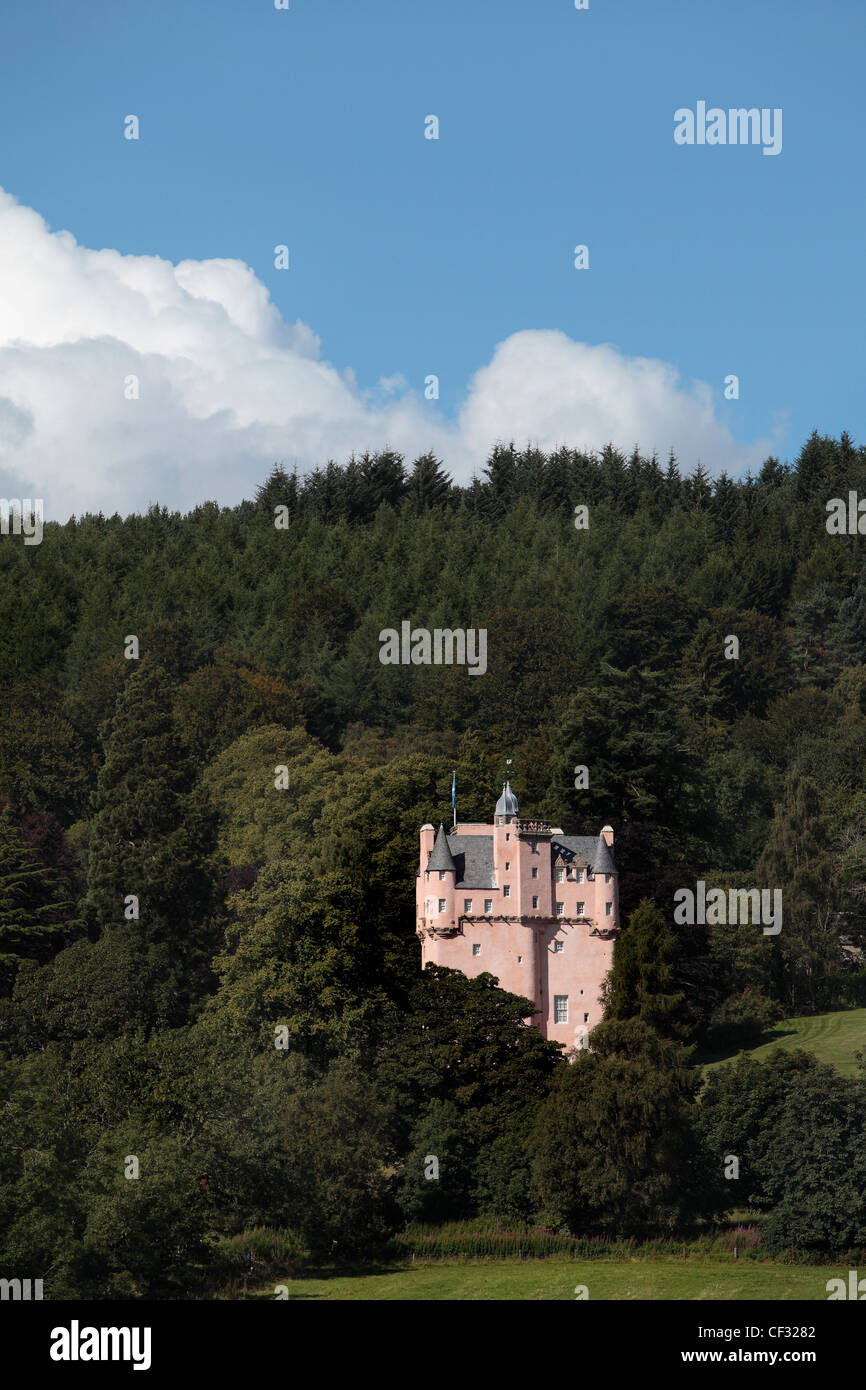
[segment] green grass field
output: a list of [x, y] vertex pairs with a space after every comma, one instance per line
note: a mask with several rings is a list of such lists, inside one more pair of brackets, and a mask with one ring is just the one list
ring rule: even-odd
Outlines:
[[[784, 1020], [757, 1046], [740, 1049], [762, 1061], [776, 1050], [802, 1048], [812, 1052], [818, 1060], [832, 1064], [844, 1075], [854, 1075], [856, 1071], [856, 1052], [866, 1049], [866, 1009], [862, 1008], [805, 1017], [797, 1017]], [[716, 1054], [704, 1063], [708, 1070], [734, 1058], [739, 1049], [734, 1049], [723, 1057]]]
[[[421, 1263], [374, 1272], [287, 1281], [290, 1299], [333, 1300], [482, 1300], [574, 1300], [576, 1285], [586, 1285], [589, 1300], [816, 1300], [827, 1300], [826, 1281], [835, 1276], [847, 1277], [847, 1271], [830, 1266], [796, 1266], [731, 1259], [679, 1259], [671, 1257], [652, 1260], [575, 1261], [552, 1258], [542, 1260]], [[274, 1285], [250, 1291], [248, 1298], [275, 1298]]]

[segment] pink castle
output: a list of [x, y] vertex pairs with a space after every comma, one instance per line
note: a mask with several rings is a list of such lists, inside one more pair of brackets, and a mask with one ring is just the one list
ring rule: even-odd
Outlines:
[[517, 799], [506, 781], [494, 812], [494, 824], [458, 823], [449, 832], [426, 823], [420, 830], [420, 864], [417, 880], [417, 932], [422, 946], [422, 967], [431, 962], [461, 971], [470, 977], [487, 971], [498, 978], [501, 989], [532, 999], [538, 1012], [532, 1020], [546, 1037], [570, 1047], [585, 1046], [587, 1032], [601, 1020], [600, 989], [612, 962], [614, 939], [619, 926], [617, 870], [612, 856], [613, 830], [606, 824], [598, 837], [568, 836], [544, 821], [520, 819]]

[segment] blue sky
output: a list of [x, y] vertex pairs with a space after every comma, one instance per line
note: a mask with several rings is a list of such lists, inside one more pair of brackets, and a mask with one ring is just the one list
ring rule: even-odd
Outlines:
[[[716, 421], [738, 444], [793, 457], [812, 428], [866, 440], [863, 289], [864, 8], [861, 0], [731, 0], [726, 4], [679, 0], [595, 0], [578, 13], [570, 0], [292, 1], [290, 11], [274, 11], [272, 0], [153, 0], [133, 5], [65, 0], [0, 11], [0, 188], [83, 246], [178, 262], [223, 258], [244, 261], [266, 287], [286, 324], [308, 324], [320, 341], [320, 357], [342, 374], [350, 370], [369, 410], [402, 391], [421, 395], [428, 372], [440, 377], [437, 419], [445, 426], [465, 404], [473, 377], [505, 339], [528, 330], [557, 330], [583, 345], [612, 344], [624, 358], [657, 358], [678, 371], [685, 390], [694, 379], [709, 384]], [[775, 158], [754, 147], [679, 147], [673, 141], [674, 111], [703, 99], [710, 105], [783, 108], [783, 149]], [[121, 138], [126, 114], [141, 118], [141, 140]], [[589, 245], [590, 269], [573, 269], [574, 244]], [[17, 478], [12, 449], [0, 442], [0, 469]], [[290, 246], [291, 269], [275, 270], [273, 247]], [[723, 399], [727, 373], [740, 377], [740, 399]], [[424, 140], [424, 117], [439, 117], [440, 140]], [[693, 466], [694, 437], [683, 440], [682, 463]], [[34, 445], [30, 476], [37, 485], [40, 456]], [[293, 458], [292, 429], [280, 453]]]

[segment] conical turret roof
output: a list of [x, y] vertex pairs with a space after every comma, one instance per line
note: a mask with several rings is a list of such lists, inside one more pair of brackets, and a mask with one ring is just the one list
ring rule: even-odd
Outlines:
[[441, 822], [427, 866], [427, 870], [446, 871], [456, 871], [456, 865], [452, 855], [444, 825]]
[[594, 874], [605, 873], [615, 873], [616, 869], [608, 846], [603, 834], [598, 837], [597, 847], [594, 851], [592, 865]]

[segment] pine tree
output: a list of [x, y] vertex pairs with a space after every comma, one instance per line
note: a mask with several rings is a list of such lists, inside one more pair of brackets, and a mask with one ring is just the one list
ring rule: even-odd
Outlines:
[[431, 453], [426, 453], [415, 459], [407, 487], [407, 495], [412, 505], [418, 512], [443, 506], [448, 502], [452, 485], [452, 480], [442, 467], [440, 461]]
[[359, 495], [358, 506], [359, 519], [367, 521], [372, 520], [381, 505], [397, 507], [406, 493], [407, 481], [402, 455], [391, 450], [385, 450], [373, 455], [366, 453], [358, 464]]
[[[215, 944], [210, 923], [215, 891], [209, 859], [216, 845], [216, 821], [202, 794], [193, 789], [194, 768], [175, 731], [169, 704], [169, 684], [163, 668], [144, 665], [129, 677], [106, 736], [104, 764], [98, 778], [88, 860], [86, 909], [91, 921], [110, 937], [115, 928], [129, 924], [125, 936], [138, 941], [142, 950], [157, 945], [167, 948], [180, 1014], [202, 990]], [[129, 898], [138, 899], [138, 918]]]
[[494, 448], [484, 469], [486, 477], [486, 490], [489, 500], [488, 516], [499, 518], [504, 517], [511, 509], [518, 496], [517, 459], [514, 443], [506, 446], [499, 442]]
[[830, 855], [817, 790], [813, 782], [793, 771], [786, 781], [784, 801], [777, 807], [770, 833], [755, 873], [759, 884], [782, 893], [782, 928], [777, 938], [777, 985], [782, 1000], [790, 1005], [792, 1013], [804, 1008], [815, 1009], [820, 1001], [821, 987], [826, 977], [842, 965], [844, 958], [840, 942]]
[[281, 464], [275, 463], [265, 483], [256, 488], [256, 503], [259, 508], [273, 517], [274, 508], [278, 505], [288, 506], [290, 518], [296, 514], [298, 498], [298, 483], [296, 471], [289, 475]]
[[835, 646], [833, 628], [840, 614], [838, 603], [825, 584], [821, 584], [812, 591], [807, 598], [792, 605], [792, 617], [794, 625], [793, 653], [798, 679], [801, 684], [815, 684], [822, 688], [830, 686], [838, 673], [839, 661]]
[[7, 994], [21, 959], [42, 961], [55, 952], [74, 928], [72, 914], [74, 906], [68, 885], [57, 872], [51, 869], [27, 843], [10, 810], [0, 810], [0, 994]]
[[663, 1036], [676, 1037], [685, 1035], [685, 996], [675, 989], [674, 969], [676, 938], [659, 911], [645, 899], [630, 916], [628, 924], [615, 943], [613, 965], [605, 986], [605, 1019], [622, 1021], [637, 1018]]

